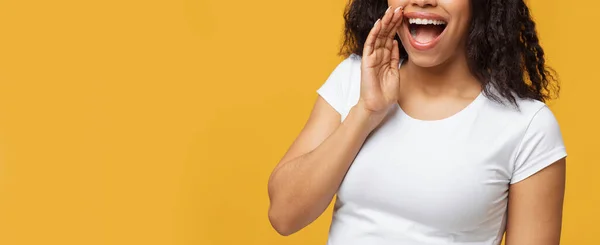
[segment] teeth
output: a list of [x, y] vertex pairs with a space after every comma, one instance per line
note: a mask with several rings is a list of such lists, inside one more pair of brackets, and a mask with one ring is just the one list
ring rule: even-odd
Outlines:
[[409, 23], [411, 24], [428, 25], [432, 24], [435, 25], [444, 25], [448, 24], [444, 21], [438, 20], [425, 19], [415, 18], [409, 18]]

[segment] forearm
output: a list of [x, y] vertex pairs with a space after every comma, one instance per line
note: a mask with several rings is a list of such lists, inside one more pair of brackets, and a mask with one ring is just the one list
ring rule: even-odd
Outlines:
[[316, 148], [310, 152], [280, 165], [273, 173], [269, 184], [269, 192], [271, 199], [271, 207], [269, 213], [272, 220], [279, 224], [278, 231], [283, 234], [291, 234], [301, 229], [316, 219], [328, 206], [339, 187], [354, 158], [372, 129], [371, 115], [359, 106], [354, 106], [345, 121], [326, 139]]

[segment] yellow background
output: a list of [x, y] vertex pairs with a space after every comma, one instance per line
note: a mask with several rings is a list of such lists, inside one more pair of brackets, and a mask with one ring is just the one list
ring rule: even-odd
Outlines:
[[[311, 226], [290, 237], [279, 237], [270, 227], [267, 217], [268, 201], [266, 187], [268, 175], [303, 125], [317, 95], [315, 91], [341, 59], [336, 54], [339, 46], [344, 0], [274, 1], [161, 0], [131, 1], [52, 1], [4, 0], [0, 3], [0, 244], [120, 244], [195, 244], [210, 245], [233, 244], [325, 244], [331, 209]], [[569, 154], [568, 183], [564, 221], [563, 245], [599, 245], [598, 224], [600, 220], [600, 166], [597, 159], [600, 135], [598, 62], [600, 41], [595, 16], [600, 3], [592, 0], [569, 3], [557, 0], [535, 0], [531, 4], [549, 61], [560, 74], [563, 84], [562, 98], [551, 105], [560, 122]]]

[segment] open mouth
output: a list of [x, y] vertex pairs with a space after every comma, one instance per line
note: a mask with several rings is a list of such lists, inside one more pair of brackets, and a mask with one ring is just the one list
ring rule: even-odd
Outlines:
[[431, 19], [415, 18], [409, 18], [405, 21], [407, 21], [410, 34], [415, 41], [419, 43], [424, 44], [430, 43], [437, 39], [444, 31], [447, 25], [447, 21]]

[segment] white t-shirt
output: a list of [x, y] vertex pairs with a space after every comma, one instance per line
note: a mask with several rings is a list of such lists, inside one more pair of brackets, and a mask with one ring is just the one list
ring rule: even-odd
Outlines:
[[[338, 192], [327, 245], [434, 245], [495, 245], [500, 244], [505, 228], [509, 185], [521, 181], [567, 155], [565, 149], [559, 126], [553, 114], [545, 104], [539, 101], [519, 99], [520, 111], [510, 106], [502, 105], [489, 99], [482, 93], [468, 106], [456, 114], [442, 120], [426, 121], [411, 118], [396, 104], [390, 108], [389, 114], [367, 139], [352, 164]], [[352, 55], [339, 64], [326, 81], [317, 91], [345, 120], [350, 109], [358, 102], [360, 85], [360, 56]]]

